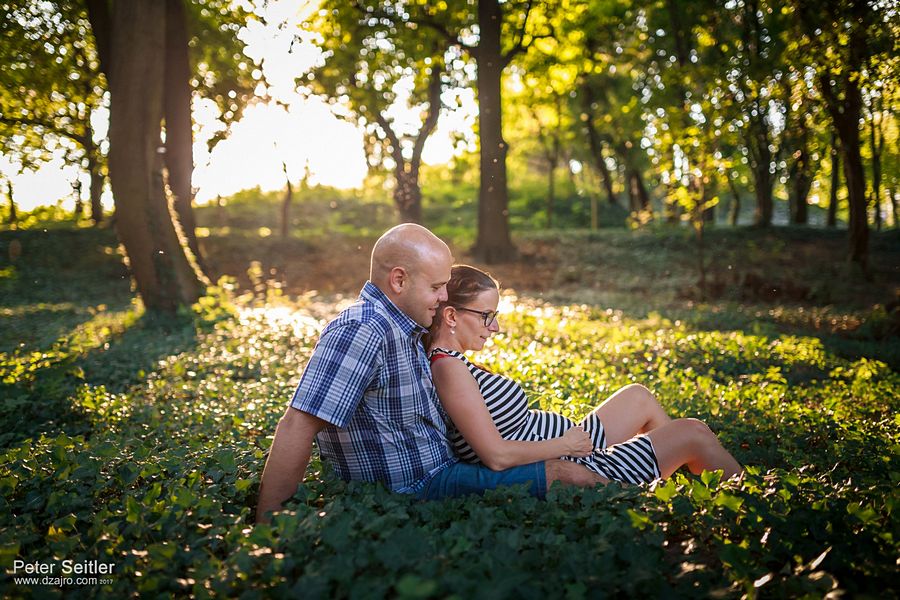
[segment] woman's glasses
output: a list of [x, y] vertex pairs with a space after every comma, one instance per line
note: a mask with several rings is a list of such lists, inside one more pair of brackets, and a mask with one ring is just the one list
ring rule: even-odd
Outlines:
[[457, 310], [461, 310], [473, 313], [478, 314], [482, 317], [484, 326], [488, 327], [494, 322], [498, 315], [500, 311], [480, 311], [463, 307], [457, 307], [456, 306]]

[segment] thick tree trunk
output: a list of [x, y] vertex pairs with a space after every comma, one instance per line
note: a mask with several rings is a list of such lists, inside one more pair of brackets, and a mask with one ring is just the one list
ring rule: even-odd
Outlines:
[[850, 260], [860, 265], [863, 269], [867, 270], [868, 241], [869, 233], [867, 217], [864, 170], [859, 145], [859, 135], [856, 121], [851, 125], [845, 126], [846, 137], [842, 136], [842, 147], [844, 155], [844, 171], [848, 192], [849, 207], [850, 253]]
[[100, 65], [100, 69], [106, 77], [109, 86], [112, 78], [112, 48], [113, 40], [111, 6], [110, 0], [85, 0], [89, 20]]
[[850, 261], [857, 263], [863, 270], [867, 272], [868, 239], [869, 235], [865, 176], [861, 153], [861, 145], [859, 124], [862, 108], [862, 95], [857, 81], [848, 76], [844, 81], [844, 93], [842, 98], [838, 99], [829, 81], [822, 77], [820, 81], [820, 86], [833, 122], [839, 136], [844, 169], [845, 180], [848, 194], [849, 222]]
[[115, 226], [119, 238], [125, 248], [130, 268], [146, 308], [152, 311], [175, 312], [179, 306], [193, 304], [203, 292], [203, 286], [199, 274], [188, 260], [175, 229], [165, 192], [159, 148], [163, 110], [164, 66], [160, 58], [165, 52], [166, 6], [154, 0], [135, 0], [116, 4], [112, 19], [112, 54], [114, 58], [110, 80], [110, 131], [109, 171], [116, 204]]
[[790, 187], [790, 195], [789, 202], [791, 209], [791, 222], [795, 224], [800, 224], [804, 225], [808, 223], [808, 197], [812, 182], [812, 178], [805, 172], [801, 172], [797, 174], [795, 179]]
[[418, 178], [418, 168], [406, 170], [402, 164], [395, 169], [396, 186], [394, 190], [394, 200], [401, 223], [422, 223], [422, 213], [421, 209], [422, 199]]
[[501, 79], [506, 60], [502, 52], [501, 42], [502, 11], [498, 0], [478, 0], [478, 17], [480, 37], [476, 54], [479, 115], [480, 159], [480, 181], [477, 237], [473, 253], [482, 263], [493, 264], [511, 260], [518, 254], [512, 243], [509, 228], [507, 173], [506, 167], [507, 145], [502, 135]]
[[831, 172], [829, 202], [826, 225], [832, 228], [836, 227], [837, 223], [836, 219], [838, 204], [838, 193], [840, 185], [840, 167], [841, 155], [837, 133], [832, 131], [832, 141], [830, 154], [831, 158]]
[[165, 0], [166, 27], [164, 115], [166, 131], [165, 164], [168, 177], [167, 182], [173, 197], [173, 203], [181, 231], [193, 256], [201, 270], [205, 271], [203, 258], [196, 235], [196, 221], [192, 205], [192, 178], [193, 168], [192, 145], [191, 94], [190, 82], [191, 72], [188, 53], [189, 36], [187, 30], [187, 18], [182, 0]]
[[754, 193], [756, 200], [755, 219], [755, 225], [759, 227], [767, 227], [772, 224], [773, 208], [773, 195], [774, 175], [770, 171], [771, 164], [775, 158], [770, 148], [770, 136], [769, 127], [762, 113], [765, 109], [757, 103], [756, 111], [758, 115], [751, 119], [746, 139], [747, 147], [750, 154], [750, 165], [754, 183]]
[[[756, 200], [755, 221], [755, 225], [759, 227], [767, 227], [771, 225], [773, 212], [772, 180], [772, 176], [769, 171], [769, 165], [767, 161], [766, 163], [756, 165], [752, 170], [754, 178], [754, 192]], [[768, 154], [767, 150], [764, 154]]]

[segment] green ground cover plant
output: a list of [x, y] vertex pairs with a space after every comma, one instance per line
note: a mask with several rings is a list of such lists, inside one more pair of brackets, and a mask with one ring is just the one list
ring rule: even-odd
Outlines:
[[[502, 333], [479, 357], [488, 366], [522, 380], [534, 405], [579, 417], [619, 386], [638, 381], [650, 388], [673, 415], [703, 418], [749, 471], [741, 481], [721, 482], [716, 474], [683, 475], [649, 486], [607, 486], [592, 490], [554, 489], [545, 503], [512, 488], [470, 498], [424, 503], [390, 493], [376, 485], [338, 482], [316, 458], [285, 512], [265, 527], [252, 524], [260, 473], [278, 420], [325, 321], [350, 299], [320, 296], [284, 297], [277, 288], [245, 293], [227, 281], [188, 313], [171, 320], [151, 319], [134, 303], [109, 231], [96, 234], [79, 255], [94, 268], [57, 267], [51, 252], [70, 247], [59, 238], [22, 231], [2, 233], [3, 256], [14, 238], [24, 247], [12, 277], [1, 281], [0, 388], [0, 586], [4, 597], [104, 597], [193, 595], [199, 597], [549, 597], [586, 598], [610, 596], [820, 597], [841, 591], [856, 597], [897, 597], [900, 376], [884, 361], [858, 352], [836, 352], [828, 336], [776, 316], [755, 327], [754, 312], [776, 310], [733, 303], [657, 305], [644, 298], [627, 307], [622, 296], [585, 288], [582, 301], [508, 292], [503, 298]], [[17, 584], [9, 570], [16, 559], [29, 562], [98, 561], [115, 565], [107, 584], [58, 586]], [[819, 307], [826, 314], [855, 314], [852, 308]], [[31, 277], [44, 260], [45, 276]]]

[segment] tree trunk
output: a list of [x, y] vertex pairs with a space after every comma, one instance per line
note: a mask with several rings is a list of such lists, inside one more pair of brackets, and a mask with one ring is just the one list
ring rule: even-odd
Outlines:
[[80, 221], [84, 212], [84, 205], [81, 197], [82, 191], [81, 179], [76, 179], [72, 184], [74, 200], [74, 209], [73, 213], [74, 221]]
[[145, 306], [150, 311], [175, 312], [179, 306], [193, 304], [204, 290], [200, 275], [189, 261], [174, 226], [166, 195], [159, 152], [163, 108], [164, 64], [159, 58], [165, 52], [166, 6], [153, 0], [134, 0], [115, 4], [112, 20], [112, 38], [111, 53], [114, 57], [110, 82], [109, 170], [116, 204], [115, 226], [119, 238], [125, 248], [130, 268]]
[[193, 167], [192, 144], [191, 94], [190, 81], [191, 73], [188, 52], [187, 18], [182, 0], [165, 0], [166, 27], [164, 114], [166, 131], [165, 164], [168, 177], [168, 185], [173, 197], [173, 203], [181, 231], [193, 256], [201, 270], [207, 272], [196, 234], [196, 221], [192, 205], [192, 179]]
[[872, 158], [872, 172], [873, 178], [872, 182], [873, 198], [873, 203], [875, 211], [875, 222], [876, 230], [880, 231], [882, 227], [880, 187], [881, 187], [881, 165], [880, 160], [883, 147], [883, 134], [880, 144], [877, 139], [877, 126], [873, 115], [870, 131], [870, 139]]
[[90, 193], [91, 221], [98, 226], [103, 220], [102, 193], [104, 178], [96, 158], [88, 158], [90, 181], [89, 187]]
[[893, 224], [895, 229], [900, 229], [900, 220], [898, 220], [898, 208], [897, 193], [894, 188], [890, 188], [888, 192], [892, 210], [893, 218]]
[[112, 73], [113, 68], [112, 63], [113, 25], [111, 11], [111, 3], [107, 0], [85, 0], [89, 20], [100, 65], [100, 69], [106, 77], [108, 86], [111, 85]]
[[401, 223], [422, 223], [421, 203], [422, 198], [418, 178], [418, 169], [405, 170], [403, 163], [395, 169], [396, 186], [394, 192], [394, 200]]
[[103, 208], [101, 202], [103, 185], [104, 180], [98, 155], [99, 150], [93, 142], [93, 132], [88, 125], [84, 138], [84, 145], [87, 164], [87, 169], [90, 179], [89, 187], [90, 199], [91, 219], [94, 225], [99, 225], [103, 219]]
[[422, 155], [426, 141], [436, 126], [439, 117], [441, 105], [442, 76], [444, 65], [436, 62], [432, 66], [429, 81], [428, 96], [429, 106], [428, 111], [421, 127], [413, 142], [412, 154], [409, 160], [404, 157], [400, 139], [384, 115], [376, 111], [372, 116], [387, 137], [391, 145], [391, 152], [395, 165], [394, 169], [395, 185], [393, 196], [395, 206], [401, 223], [411, 222], [422, 223], [422, 197], [419, 178]]
[[87, 171], [89, 176], [89, 187], [91, 220], [95, 226], [100, 224], [103, 219], [103, 210], [101, 202], [102, 190], [104, 181], [99, 158], [99, 150], [93, 140], [93, 131], [90, 125], [90, 119], [88, 118], [86, 124], [86, 129], [82, 141], [85, 153]]
[[635, 168], [629, 165], [629, 159], [623, 153], [623, 161], [626, 165], [625, 169], [626, 179], [628, 183], [628, 190], [632, 211], [648, 214], [652, 214], [652, 209], [650, 203], [649, 195], [643, 182], [639, 171]]
[[506, 167], [507, 145], [502, 136], [501, 80], [506, 58], [502, 55], [501, 40], [502, 11], [498, 0], [478, 0], [478, 17], [480, 37], [476, 54], [479, 115], [480, 157], [480, 181], [478, 215], [478, 231], [473, 254], [484, 263], [493, 264], [512, 260], [518, 254], [512, 243], [509, 228], [507, 173]]
[[820, 88], [826, 99], [826, 104], [839, 137], [844, 167], [845, 180], [848, 193], [849, 223], [850, 261], [857, 263], [867, 273], [868, 239], [869, 235], [867, 209], [866, 186], [861, 151], [859, 124], [862, 108], [862, 95], [857, 81], [849, 76], [844, 79], [845, 87], [843, 97], [838, 99], [829, 81], [822, 76]]
[[741, 207], [741, 198], [733, 179], [729, 175], [727, 178], [733, 201], [730, 212], [729, 218], [731, 226], [737, 226]]
[[831, 159], [831, 171], [830, 194], [826, 225], [832, 228], [836, 227], [837, 222], [836, 219], [838, 204], [838, 194], [840, 183], [840, 167], [841, 155], [837, 133], [832, 130], [832, 141], [830, 153]]
[[804, 225], [808, 223], [808, 197], [813, 181], [810, 162], [811, 158], [808, 149], [808, 134], [802, 119], [796, 126], [797, 130], [795, 144], [796, 150], [791, 158], [791, 162], [788, 169], [788, 178], [787, 187], [791, 223]]
[[588, 83], [586, 82], [582, 84], [582, 94], [585, 113], [587, 117], [585, 124], [587, 131], [591, 155], [594, 160], [594, 164], [601, 177], [603, 185], [606, 191], [608, 203], [612, 205], [617, 205], [617, 199], [613, 189], [612, 176], [605, 162], [603, 154], [603, 144], [597, 131], [593, 124], [592, 115], [594, 108], [594, 98], [593, 91]]
[[635, 181], [634, 182], [633, 172], [630, 168], [626, 167], [625, 172], [625, 180], [627, 183], [627, 189], [629, 200], [629, 207], [632, 214], [636, 213], [640, 211], [640, 201], [638, 197], [637, 189]]
[[547, 222], [547, 228], [552, 228], [553, 224], [554, 208], [556, 199], [555, 180], [555, 172], [557, 168], [557, 162], [554, 160], [550, 160], [548, 166], [548, 193], [546, 210]]
[[809, 157], [805, 140], [797, 151], [794, 159], [788, 170], [788, 181], [787, 185], [789, 198], [790, 218], [791, 224], [808, 224], [808, 195], [812, 185], [813, 178], [810, 172]]
[[15, 202], [14, 195], [13, 185], [11, 179], [7, 179], [7, 192], [9, 203], [9, 211], [6, 222], [11, 225], [17, 223], [17, 210]]
[[281, 226], [280, 235], [282, 239], [287, 239], [290, 234], [290, 211], [293, 194], [293, 190], [288, 173], [286, 163], [283, 162], [283, 170], [286, 180], [286, 192], [282, 202], [281, 211], [281, 217], [280, 222]]
[[[759, 227], [767, 227], [771, 225], [773, 212], [772, 177], [769, 171], [769, 165], [767, 161], [766, 163], [756, 165], [752, 170], [754, 177], [754, 191], [756, 200], [755, 225]], [[768, 154], [767, 150], [764, 154]]]
[[863, 270], [867, 270], [868, 239], [869, 235], [867, 215], [864, 172], [859, 143], [858, 121], [854, 119], [853, 123], [844, 126], [845, 133], [842, 137], [842, 146], [844, 157], [844, 171], [848, 192], [849, 207], [850, 253], [850, 260], [860, 265]]
[[812, 182], [812, 178], [804, 170], [797, 174], [795, 181], [790, 187], [790, 192], [791, 196], [789, 202], [791, 209], [791, 223], [804, 225], [808, 223], [808, 197]]

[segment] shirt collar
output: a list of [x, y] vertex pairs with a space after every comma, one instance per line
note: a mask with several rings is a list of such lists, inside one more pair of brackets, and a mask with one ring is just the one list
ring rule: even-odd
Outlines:
[[370, 281], [367, 281], [360, 292], [360, 298], [381, 306], [394, 323], [407, 335], [413, 337], [420, 337], [425, 334], [427, 330], [418, 324], [392, 302], [382, 290]]

